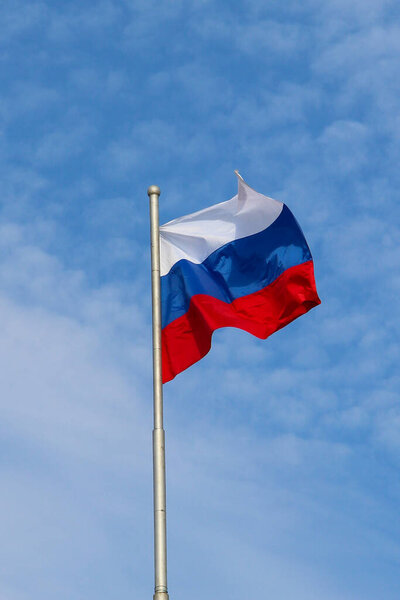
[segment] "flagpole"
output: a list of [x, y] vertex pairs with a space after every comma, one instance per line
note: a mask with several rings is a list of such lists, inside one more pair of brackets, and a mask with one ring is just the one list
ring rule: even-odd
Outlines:
[[153, 600], [169, 600], [167, 585], [167, 560], [166, 537], [166, 491], [165, 468], [165, 433], [163, 427], [163, 396], [161, 362], [161, 300], [160, 267], [159, 220], [159, 201], [160, 191], [159, 187], [153, 185], [148, 188], [148, 193], [150, 204], [151, 254], [152, 286], [152, 318], [153, 340], [153, 395], [154, 417], [153, 442], [153, 487], [154, 509], [154, 555], [155, 583]]

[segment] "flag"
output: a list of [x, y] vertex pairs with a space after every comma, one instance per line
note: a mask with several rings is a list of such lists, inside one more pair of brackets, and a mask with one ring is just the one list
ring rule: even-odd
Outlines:
[[176, 219], [160, 227], [160, 245], [162, 324], [162, 378], [164, 384], [206, 355], [210, 349], [213, 331], [222, 327], [237, 327], [264, 339], [320, 303], [315, 284], [312, 256], [304, 236], [294, 216], [285, 204], [256, 192], [240, 178], [238, 182], [238, 194], [229, 200]]

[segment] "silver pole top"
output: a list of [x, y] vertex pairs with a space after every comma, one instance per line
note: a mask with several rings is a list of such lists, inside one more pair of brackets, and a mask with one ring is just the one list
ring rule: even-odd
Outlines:
[[148, 189], [147, 192], [149, 196], [155, 194], [159, 196], [160, 196], [161, 191], [159, 187], [155, 185], [151, 185]]

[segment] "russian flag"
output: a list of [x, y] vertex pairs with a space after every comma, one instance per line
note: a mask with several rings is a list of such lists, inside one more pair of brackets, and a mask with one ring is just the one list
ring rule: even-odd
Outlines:
[[210, 349], [213, 331], [222, 327], [237, 327], [264, 339], [320, 303], [315, 284], [312, 257], [304, 235], [287, 205], [256, 192], [242, 180], [238, 178], [238, 194], [229, 200], [174, 220], [160, 227], [161, 292], [162, 300], [162, 376], [164, 384], [206, 355]]

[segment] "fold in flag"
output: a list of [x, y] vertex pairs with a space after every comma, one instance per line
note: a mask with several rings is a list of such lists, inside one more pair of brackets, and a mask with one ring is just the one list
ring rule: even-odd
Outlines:
[[229, 200], [174, 220], [160, 227], [161, 290], [162, 300], [162, 378], [164, 384], [206, 355], [210, 349], [213, 331], [222, 327], [236, 327], [264, 339], [320, 303], [315, 284], [312, 257], [306, 241], [298, 223], [286, 205], [256, 192], [242, 180], [238, 178], [238, 194]]

